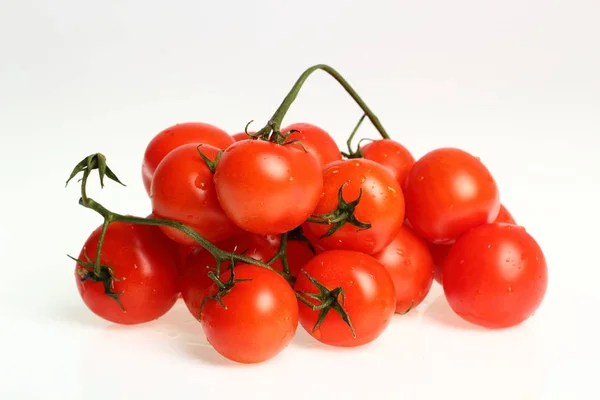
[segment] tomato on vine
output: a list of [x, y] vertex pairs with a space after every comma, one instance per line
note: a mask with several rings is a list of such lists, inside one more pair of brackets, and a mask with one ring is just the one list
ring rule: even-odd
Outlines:
[[406, 201], [406, 215], [412, 227], [424, 238], [433, 243], [451, 243], [460, 235], [470, 229], [486, 223], [490, 223], [497, 217], [500, 207], [498, 188], [491, 174], [479, 159], [464, 151], [453, 148], [441, 148], [428, 153], [415, 163], [409, 174], [404, 192]]
[[298, 323], [298, 306], [295, 294], [288, 282], [276, 273], [262, 267], [240, 264], [221, 274], [219, 286], [214, 282], [207, 292], [210, 298], [204, 303], [201, 313], [201, 323], [208, 340], [215, 350], [228, 359], [242, 363], [258, 363], [274, 357], [286, 347], [295, 335]]
[[236, 143], [224, 151], [217, 165], [214, 177], [215, 186], [219, 201], [225, 213], [233, 222], [246, 231], [258, 234], [280, 234], [294, 229], [307, 219], [315, 208], [320, 198], [323, 182], [320, 164], [311, 154], [292, 145], [285, 145], [263, 140], [245, 140]]
[[314, 216], [302, 225], [307, 237], [317, 245], [329, 249], [342, 249], [358, 251], [369, 254], [380, 251], [390, 243], [401, 227], [404, 219], [404, 197], [399, 184], [385, 167], [373, 161], [363, 159], [340, 160], [329, 164], [323, 170], [323, 193], [319, 202], [313, 212]]
[[[179, 147], [167, 155], [159, 165], [155, 172], [151, 189], [151, 197], [153, 213], [157, 218], [168, 219], [184, 223], [188, 225], [198, 233], [213, 243], [227, 238], [240, 231], [236, 225], [228, 219], [221, 207], [216, 195], [212, 172], [204, 157], [210, 161], [215, 161], [220, 150], [210, 145], [187, 144]], [[172, 239], [183, 245], [195, 245], [196, 243], [192, 238], [178, 230], [167, 227], [160, 228]]]
[[337, 346], [350, 347], [363, 345], [379, 337], [391, 321], [396, 305], [394, 284], [389, 274], [381, 263], [371, 256], [358, 252], [342, 250], [330, 250], [317, 255], [302, 268], [294, 287], [299, 295], [299, 320], [304, 329], [316, 339], [326, 344]]
[[151, 185], [153, 176], [156, 169], [163, 158], [173, 150], [183, 145], [191, 143], [201, 143], [223, 149], [234, 143], [234, 139], [224, 131], [212, 125], [198, 122], [188, 122], [174, 125], [161, 131], [151, 140], [146, 149], [144, 156], [142, 170], [142, 175], [145, 188], [149, 195], [151, 192]]
[[300, 141], [304, 149], [315, 156], [322, 167], [333, 161], [341, 160], [341, 154], [333, 138], [324, 130], [314, 125], [307, 123], [294, 123], [280, 130], [284, 134], [290, 133], [285, 142], [296, 141]]
[[178, 264], [178, 250], [175, 243], [168, 239], [157, 227], [114, 222], [109, 225], [105, 235], [101, 252], [99, 274], [94, 274], [94, 263], [103, 226], [96, 229], [86, 241], [81, 251], [75, 270], [76, 284], [82, 299], [88, 308], [97, 315], [109, 321], [120, 324], [137, 324], [155, 320], [171, 309], [175, 302], [179, 293]]
[[401, 144], [391, 139], [383, 139], [373, 141], [365, 145], [360, 147], [360, 151], [365, 159], [374, 161], [382, 165], [387, 168], [402, 187], [404, 187], [411, 168], [415, 162], [415, 160], [411, 153]]
[[474, 228], [460, 237], [452, 247], [444, 264], [443, 271], [443, 286], [446, 297], [452, 309], [460, 316], [469, 322], [489, 328], [503, 328], [519, 324], [531, 316], [538, 309], [545, 295], [548, 277], [545, 257], [537, 242], [521, 227], [509, 224], [493, 223]]

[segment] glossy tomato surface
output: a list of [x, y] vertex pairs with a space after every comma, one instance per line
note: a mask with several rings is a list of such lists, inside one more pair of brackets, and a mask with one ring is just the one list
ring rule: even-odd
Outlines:
[[459, 238], [450, 251], [443, 267], [443, 286], [446, 297], [453, 310], [460, 316], [469, 322], [489, 328], [503, 328], [519, 324], [534, 314], [540, 305], [546, 292], [548, 276], [545, 257], [537, 242], [521, 227], [509, 224], [493, 223], [474, 228]]
[[225, 149], [234, 142], [234, 139], [221, 129], [209, 124], [197, 122], [188, 122], [174, 125], [158, 133], [147, 146], [144, 156], [142, 170], [143, 181], [148, 194], [151, 194], [151, 183], [154, 172], [163, 158], [173, 150], [182, 145], [191, 143], [211, 145], [220, 149]]
[[470, 229], [486, 223], [490, 223], [497, 217], [500, 207], [498, 188], [491, 174], [479, 159], [464, 151], [453, 148], [441, 148], [428, 153], [415, 163], [409, 174], [404, 192], [406, 201], [406, 215], [412, 227], [424, 238], [434, 243], [451, 243], [460, 235]]
[[[90, 280], [82, 281], [81, 276], [87, 270], [77, 263], [75, 270], [76, 284], [83, 301], [90, 310], [102, 318], [118, 324], [137, 324], [155, 320], [164, 314], [175, 304], [179, 291], [178, 266], [178, 250], [176, 245], [164, 235], [158, 227], [136, 225], [114, 222], [108, 228], [103, 244], [100, 262], [111, 269], [115, 278], [112, 289], [116, 293], [124, 292], [119, 298], [125, 310], [121, 309], [115, 300], [105, 294], [103, 283]], [[79, 260], [95, 259], [101, 228], [100, 226], [90, 236], [85, 243], [79, 256]]]
[[[209, 160], [214, 161], [219, 150], [213, 146], [192, 144], [186, 144], [169, 153], [161, 162], [155, 172], [151, 190], [151, 198], [154, 215], [158, 218], [173, 220], [183, 223], [192, 228], [199, 234], [213, 243], [227, 238], [240, 231], [238, 227], [226, 216], [217, 198], [213, 178], [213, 174], [199, 153], [204, 154]], [[197, 244], [195, 240], [178, 230], [168, 227], [160, 227], [170, 238], [181, 244], [189, 246]]]
[[[312, 309], [305, 304], [299, 303], [299, 320], [304, 329], [316, 339], [326, 344], [345, 347], [359, 346], [371, 342], [381, 335], [392, 319], [396, 305], [394, 284], [391, 277], [382, 264], [373, 257], [358, 252], [342, 250], [331, 250], [319, 254], [306, 264], [302, 269], [321, 284], [331, 290], [341, 287], [344, 291], [344, 299], [339, 295], [337, 299], [350, 318], [356, 337], [353, 337], [352, 332], [349, 327], [335, 310], [331, 309], [318, 329], [314, 330], [320, 312]], [[316, 287], [304, 274], [300, 273], [294, 287], [295, 291], [317, 294], [321, 292]], [[322, 304], [318, 300], [308, 299], [311, 303], [317, 305]]]
[[321, 168], [317, 160], [311, 155], [300, 149], [290, 146], [285, 146], [261, 140], [245, 140], [236, 143], [225, 150], [218, 164], [214, 178], [216, 190], [220, 204], [229, 218], [240, 227], [246, 231], [258, 234], [280, 234], [294, 229], [309, 217], [319, 201], [323, 184]]
[[403, 313], [418, 306], [428, 294], [433, 282], [434, 270], [434, 263], [426, 242], [415, 233], [408, 226], [403, 226], [390, 244], [385, 247], [382, 251], [372, 256], [380, 261], [390, 274], [394, 284], [396, 296], [396, 313]]
[[322, 167], [329, 163], [334, 161], [341, 160], [341, 154], [333, 138], [324, 130], [314, 125], [307, 123], [294, 123], [280, 130], [283, 134], [287, 134], [288, 132], [295, 131], [287, 138], [286, 142], [299, 140], [306, 151], [315, 156]]
[[371, 224], [371, 228], [363, 229], [347, 223], [330, 236], [323, 237], [333, 225], [308, 222], [303, 225], [304, 232], [315, 245], [329, 249], [338, 249], [353, 250], [371, 254], [382, 250], [386, 245], [390, 243], [401, 227], [404, 219], [404, 197], [399, 184], [385, 167], [371, 160], [359, 159], [353, 159], [333, 162], [327, 165], [323, 171], [323, 193], [313, 215], [321, 215], [330, 213], [338, 208], [338, 194], [341, 186], [345, 185], [342, 192], [344, 200], [349, 203], [358, 198], [362, 189], [362, 195], [354, 213], [357, 220], [361, 222]]
[[390, 139], [383, 139], [371, 142], [361, 147], [364, 158], [377, 162], [387, 168], [402, 187], [405, 185], [410, 170], [415, 162], [414, 157], [405, 147], [399, 143]]
[[[235, 278], [244, 281], [236, 283], [230, 291], [221, 298], [226, 308], [214, 300], [207, 301], [202, 309], [201, 320], [202, 326], [209, 342], [224, 357], [242, 363], [258, 363], [269, 359], [277, 355], [287, 346], [294, 336], [298, 325], [298, 306], [294, 292], [287, 282], [276, 273], [261, 267], [241, 264], [235, 268]], [[227, 281], [231, 272], [222, 273], [221, 281]], [[209, 290], [210, 295], [218, 292], [215, 284]]]

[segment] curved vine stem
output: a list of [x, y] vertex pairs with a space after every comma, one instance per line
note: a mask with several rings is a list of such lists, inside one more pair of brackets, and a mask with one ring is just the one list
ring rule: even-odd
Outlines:
[[298, 79], [290, 91], [265, 127], [259, 131], [253, 136], [260, 137], [267, 137], [272, 133], [279, 136], [282, 121], [285, 115], [288, 111], [291, 105], [295, 100], [301, 88], [310, 75], [317, 70], [321, 70], [327, 73], [337, 81], [355, 101], [363, 111], [384, 139], [389, 139], [390, 137], [387, 133], [377, 117], [347, 81], [343, 78], [341, 74], [331, 67], [324, 64], [318, 64], [307, 69]]

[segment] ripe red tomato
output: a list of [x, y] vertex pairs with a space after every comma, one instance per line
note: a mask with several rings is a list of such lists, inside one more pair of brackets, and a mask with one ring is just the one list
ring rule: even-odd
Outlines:
[[[208, 276], [208, 272], [215, 270], [216, 264], [215, 258], [207, 251], [202, 248], [197, 248], [188, 256], [187, 261], [182, 270], [181, 289], [182, 296], [189, 311], [197, 318], [200, 314], [200, 306], [207, 294], [206, 292], [213, 282]], [[276, 255], [278, 250], [278, 244], [272, 238], [246, 233], [241, 233], [216, 244], [220, 249], [230, 252], [242, 253], [247, 256], [266, 263]], [[275, 269], [282, 270], [282, 265], [279, 259], [271, 266]], [[230, 262], [226, 261], [221, 263], [221, 271], [228, 270]]]
[[428, 153], [415, 163], [409, 174], [404, 192], [406, 200], [406, 215], [412, 226], [421, 236], [433, 243], [451, 243], [461, 234], [474, 227], [491, 222], [497, 217], [500, 207], [498, 189], [492, 176], [479, 159], [461, 150], [453, 148], [441, 148]]
[[322, 167], [329, 163], [334, 161], [341, 160], [341, 154], [333, 138], [324, 130], [314, 125], [307, 123], [295, 123], [281, 129], [282, 134], [286, 134], [293, 130], [298, 131], [291, 134], [286, 140], [287, 143], [293, 140], [299, 140], [307, 151], [315, 156]]
[[371, 142], [360, 148], [364, 158], [374, 161], [384, 166], [393, 174], [395, 179], [399, 182], [400, 186], [404, 188], [410, 170], [415, 162], [414, 157], [405, 147], [399, 143], [390, 139], [384, 139]]
[[[389, 274], [380, 262], [370, 256], [358, 252], [342, 250], [330, 250], [317, 255], [302, 268], [309, 275], [331, 291], [341, 287], [344, 291], [344, 296], [339, 295], [333, 299], [339, 303], [348, 315], [356, 335], [353, 338], [352, 331], [335, 309], [331, 309], [319, 327], [313, 330], [318, 320], [320, 311], [311, 309], [305, 304], [299, 302], [299, 320], [304, 329], [316, 339], [326, 344], [347, 347], [359, 346], [372, 341], [381, 335], [392, 319], [396, 305], [394, 284]], [[294, 289], [299, 292], [319, 294], [319, 290], [307, 277], [304, 273], [299, 273]], [[307, 298], [310, 303], [317, 305], [322, 304], [318, 300]]]
[[[435, 273], [434, 277], [437, 282], [441, 284], [442, 282], [442, 271], [443, 265], [447, 256], [449, 252], [452, 247], [452, 244], [440, 244], [428, 243], [429, 248], [434, 261], [435, 269]], [[507, 209], [502, 205], [501, 205], [499, 214], [493, 222], [496, 223], [501, 223], [516, 224], [515, 220]]]
[[[235, 267], [235, 279], [246, 280], [235, 284], [229, 292], [220, 298], [227, 309], [214, 300], [208, 300], [202, 309], [201, 322], [208, 340], [215, 349], [226, 358], [243, 363], [258, 363], [274, 357], [287, 346], [295, 334], [298, 324], [298, 307], [295, 293], [285, 279], [278, 274], [261, 267], [241, 264]], [[226, 282], [230, 276], [230, 271], [222, 273], [221, 280]], [[217, 293], [217, 288], [215, 284], [208, 290], [211, 295]]]
[[228, 217], [240, 227], [249, 232], [260, 234], [280, 234], [294, 229], [308, 218], [318, 203], [322, 188], [323, 181], [320, 167], [315, 158], [301, 149], [260, 140], [244, 140], [236, 143], [225, 150], [217, 166], [214, 181], [219, 201]]
[[151, 194], [151, 183], [154, 172], [163, 158], [173, 150], [182, 145], [190, 143], [201, 143], [223, 149], [234, 143], [234, 139], [224, 131], [216, 127], [209, 124], [196, 122], [189, 122], [174, 125], [158, 133], [147, 146], [144, 157], [142, 169], [143, 180], [147, 193]]
[[450, 251], [443, 267], [443, 288], [449, 304], [456, 313], [467, 321], [489, 328], [502, 328], [519, 324], [535, 313], [543, 299], [547, 286], [547, 268], [544, 255], [538, 244], [523, 228], [514, 225], [493, 223], [480, 226], [469, 231], [458, 239]]
[[304, 231], [311, 241], [317, 245], [330, 249], [342, 249], [358, 251], [369, 254], [381, 251], [386, 245], [390, 243], [399, 230], [404, 220], [404, 197], [399, 184], [385, 167], [371, 160], [359, 159], [337, 161], [329, 164], [323, 170], [323, 194], [313, 214], [320, 215], [330, 213], [338, 208], [338, 195], [340, 188], [345, 184], [342, 192], [344, 200], [348, 203], [357, 199], [362, 188], [362, 196], [354, 212], [356, 219], [361, 222], [371, 224], [371, 228], [363, 229], [347, 223], [330, 236], [321, 238], [333, 225], [308, 222], [303, 225]]
[[[207, 145], [198, 148], [198, 144], [186, 144], [174, 150], [163, 159], [156, 170], [153, 178], [151, 199], [154, 215], [158, 218], [168, 219], [178, 221], [191, 227], [199, 234], [212, 242], [223, 240], [239, 231], [236, 225], [228, 219], [221, 207], [216, 194], [213, 179], [213, 174], [199, 154], [199, 150], [210, 160], [214, 160], [219, 150], [215, 147]], [[192, 246], [198, 243], [184, 233], [169, 227], [160, 227], [171, 238], [182, 245]]]
[[287, 245], [287, 249], [288, 265], [290, 270], [290, 274], [296, 277], [300, 273], [300, 269], [309, 261], [315, 256], [315, 254], [309, 245], [305, 242], [301, 240], [288, 240]]
[[251, 139], [248, 134], [255, 134], [255, 132], [251, 131], [249, 131], [247, 135], [246, 132], [235, 133], [237, 134], [232, 135], [232, 139], [233, 138], [235, 142]]
[[[112, 322], [120, 324], [137, 324], [155, 320], [167, 312], [174, 304], [179, 293], [178, 270], [178, 250], [175, 244], [164, 235], [158, 227], [136, 225], [115, 222], [110, 224], [103, 243], [100, 264], [111, 268], [114, 277], [112, 291], [116, 293], [124, 292], [119, 298], [125, 311], [121, 309], [116, 300], [105, 294], [103, 283], [90, 280], [81, 281], [82, 276], [89, 270], [78, 264], [75, 269], [76, 283], [80, 294], [87, 307], [98, 316]], [[98, 227], [87, 239], [79, 256], [79, 260], [88, 261], [87, 257], [95, 259], [102, 226]]]
[[409, 227], [403, 226], [391, 243], [380, 252], [372, 256], [382, 263], [389, 273], [394, 283], [396, 298], [396, 313], [403, 313], [419, 305], [428, 294], [433, 282], [434, 268], [433, 260], [425, 241], [414, 233]]

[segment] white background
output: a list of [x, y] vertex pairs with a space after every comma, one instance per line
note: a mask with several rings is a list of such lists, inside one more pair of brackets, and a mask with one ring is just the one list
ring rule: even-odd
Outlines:
[[[600, 4], [599, 0], [411, 1], [283, 1], [1, 0], [0, 5], [0, 255], [0, 399], [196, 399], [200, 398], [323, 399], [590, 399], [599, 397], [597, 381], [600, 372], [597, 318], [600, 305], [598, 246], [600, 95]], [[437, 285], [426, 301], [408, 316], [398, 316], [380, 339], [365, 348], [341, 351], [316, 344], [302, 330], [286, 351], [269, 363], [245, 367], [222, 360], [206, 343], [199, 326], [180, 304], [161, 320], [136, 329], [113, 326], [93, 316], [81, 302], [75, 288], [72, 263], [65, 254], [77, 254], [86, 237], [101, 221], [95, 214], [78, 206], [76, 186], [64, 190], [64, 182], [74, 164], [90, 153], [102, 151], [128, 188], [112, 185], [92, 193], [116, 211], [143, 215], [151, 209], [141, 183], [140, 168], [144, 147], [155, 133], [177, 122], [196, 120], [213, 123], [235, 134], [252, 118], [261, 128], [304, 68], [324, 61], [343, 73], [378, 115], [388, 131], [418, 157], [438, 146], [457, 146], [478, 155], [496, 177], [504, 204], [539, 242], [546, 254], [549, 267], [549, 286], [546, 299], [536, 315], [520, 327], [501, 331], [485, 331], [464, 323], [450, 311]], [[330, 131], [341, 144], [361, 114], [358, 108], [331, 78], [318, 72], [308, 82], [285, 122], [310, 121]], [[376, 134], [366, 123], [362, 134]]]

